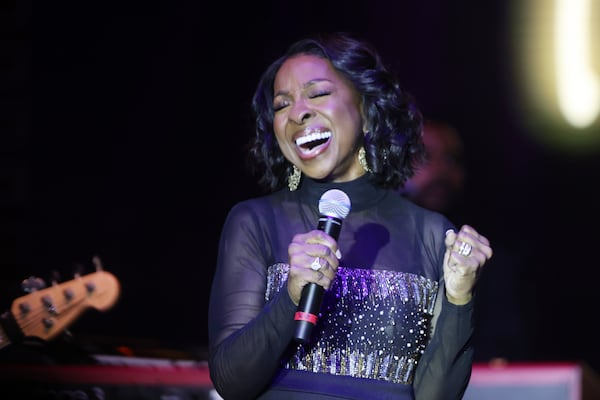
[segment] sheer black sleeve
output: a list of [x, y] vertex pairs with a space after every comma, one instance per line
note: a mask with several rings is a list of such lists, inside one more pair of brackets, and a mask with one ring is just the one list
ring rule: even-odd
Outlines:
[[458, 400], [462, 398], [470, 380], [474, 352], [471, 342], [473, 331], [473, 298], [468, 304], [460, 306], [452, 304], [448, 301], [443, 290], [437, 295], [441, 296], [441, 311], [437, 319], [435, 330], [432, 338], [419, 362], [413, 386], [416, 400]]
[[260, 215], [260, 208], [250, 207], [248, 203], [242, 203], [233, 208], [226, 219], [222, 232], [218, 252], [217, 265], [213, 281], [209, 309], [209, 367], [212, 381], [217, 390], [224, 398], [231, 399], [254, 398], [270, 382], [293, 335], [293, 317], [296, 307], [289, 296], [287, 290], [283, 290], [270, 302], [265, 305], [265, 295], [267, 280], [267, 267], [273, 261], [269, 259], [269, 244], [271, 240], [267, 231], [262, 231], [261, 227], [271, 224], [268, 211]]
[[[437, 297], [436, 307], [434, 311], [432, 336], [423, 354], [418, 363], [413, 384], [416, 400], [458, 400], [462, 398], [470, 380], [474, 350], [472, 345], [474, 309], [474, 299], [464, 305], [454, 305], [447, 300], [443, 277], [443, 261], [446, 250], [445, 243], [445, 232], [449, 229], [457, 230], [455, 226], [445, 218], [435, 214], [427, 214], [424, 232], [431, 232], [424, 235], [425, 248], [436, 249], [431, 264], [437, 270], [437, 274], [440, 285]], [[428, 263], [423, 261], [424, 266]]]

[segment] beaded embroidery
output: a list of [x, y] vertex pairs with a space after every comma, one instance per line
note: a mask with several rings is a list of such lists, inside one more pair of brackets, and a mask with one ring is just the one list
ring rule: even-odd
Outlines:
[[[299, 346], [284, 366], [289, 369], [328, 373], [408, 384], [412, 383], [416, 365], [430, 337], [431, 320], [438, 290], [438, 283], [414, 274], [387, 270], [371, 270], [340, 267], [330, 290], [325, 292], [320, 315], [311, 343]], [[281, 288], [286, 281], [289, 268], [287, 264], [278, 263], [268, 269], [268, 284], [265, 298], [268, 302]]]

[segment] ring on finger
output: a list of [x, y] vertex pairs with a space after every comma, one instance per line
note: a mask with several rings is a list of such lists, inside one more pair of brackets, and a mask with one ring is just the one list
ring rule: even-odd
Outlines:
[[466, 257], [470, 255], [472, 250], [472, 246], [469, 244], [463, 241], [458, 251], [459, 254], [464, 256]]
[[317, 271], [321, 269], [322, 267], [320, 262], [320, 258], [318, 257], [316, 257], [313, 262], [312, 262], [310, 266], [312, 270]]

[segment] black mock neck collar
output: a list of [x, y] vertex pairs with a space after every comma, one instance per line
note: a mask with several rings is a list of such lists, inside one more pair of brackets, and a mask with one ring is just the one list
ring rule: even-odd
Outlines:
[[323, 182], [314, 180], [305, 176], [303, 177], [298, 189], [299, 193], [303, 200], [316, 206], [323, 193], [331, 189], [337, 189], [346, 193], [351, 200], [351, 211], [360, 211], [373, 206], [379, 202], [389, 191], [378, 187], [372, 182], [370, 173], [367, 173], [352, 181], [346, 182]]

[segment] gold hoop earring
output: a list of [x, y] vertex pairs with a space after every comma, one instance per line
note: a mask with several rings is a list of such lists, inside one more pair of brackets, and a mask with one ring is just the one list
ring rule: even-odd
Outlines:
[[301, 172], [299, 168], [293, 164], [292, 168], [292, 172], [288, 177], [288, 187], [290, 191], [294, 191], [298, 188], [300, 181], [301, 176]]
[[358, 159], [361, 166], [364, 170], [366, 172], [371, 173], [372, 171], [367, 162], [366, 157], [366, 151], [365, 149], [362, 145], [358, 153]]

